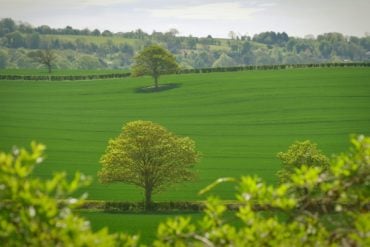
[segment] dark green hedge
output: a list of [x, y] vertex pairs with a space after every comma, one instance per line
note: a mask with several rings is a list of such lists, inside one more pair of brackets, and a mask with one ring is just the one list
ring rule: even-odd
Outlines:
[[[317, 68], [340, 67], [370, 67], [370, 62], [362, 62], [360, 63], [332, 63], [310, 64], [291, 64], [273, 65], [245, 66], [233, 67], [211, 68], [191, 69], [187, 69], [179, 71], [178, 74], [197, 73], [225, 72], [241, 71], [252, 70], [278, 70], [282, 69], [303, 68]], [[43, 80], [59, 81], [68, 80], [84, 80], [103, 79], [122, 78], [131, 76], [131, 73], [127, 72], [128, 73], [123, 73], [88, 75], [67, 75], [63, 76], [49, 75], [0, 75], [0, 80], [32, 80], [36, 81]]]
[[[86, 200], [80, 207], [80, 209], [87, 209], [100, 210], [110, 212], [139, 212], [144, 211], [144, 202], [130, 202], [108, 201], [104, 201]], [[194, 212], [198, 212], [202, 211], [205, 207], [204, 202], [174, 201], [167, 202], [154, 202], [151, 209], [152, 211], [163, 212], [188, 211]], [[238, 203], [226, 203], [227, 209], [234, 210], [238, 208]]]
[[62, 76], [56, 75], [5, 75], [1, 75], [0, 73], [0, 80], [35, 80], [33, 81], [45, 80], [58, 81], [69, 80], [73, 81], [74, 80], [82, 80], [103, 79], [122, 78], [131, 76], [131, 73], [117, 73], [113, 74], [108, 74], [86, 75], [60, 75]]
[[370, 67], [370, 63], [366, 62], [361, 62], [363, 63], [332, 63], [310, 64], [293, 64], [271, 65], [264, 65], [252, 66], [254, 65], [246, 66], [231, 67], [213, 68], [191, 69], [182, 70], [178, 73], [200, 73], [223, 72], [243, 71], [248, 70], [276, 70], [280, 69], [303, 68], [321, 68], [326, 67], [324, 68], [331, 67]]

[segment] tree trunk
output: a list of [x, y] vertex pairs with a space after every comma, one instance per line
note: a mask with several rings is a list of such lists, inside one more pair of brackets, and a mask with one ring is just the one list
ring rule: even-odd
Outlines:
[[152, 201], [151, 196], [152, 198], [152, 192], [151, 188], [145, 188], [145, 210], [147, 211], [151, 209], [152, 205]]
[[48, 73], [51, 74], [51, 65], [47, 65], [48, 69]]
[[155, 89], [157, 90], [158, 88], [158, 76], [154, 76]]

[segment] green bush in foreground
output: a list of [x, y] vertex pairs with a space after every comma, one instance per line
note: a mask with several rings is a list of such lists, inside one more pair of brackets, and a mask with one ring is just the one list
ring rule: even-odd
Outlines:
[[0, 242], [2, 246], [134, 246], [137, 240], [137, 237], [129, 237], [125, 235], [109, 235], [107, 229], [100, 230], [99, 232], [92, 232], [88, 221], [72, 213], [72, 209], [76, 206], [80, 204], [81, 200], [71, 197], [72, 193], [82, 186], [88, 184], [88, 179], [82, 175], [77, 173], [71, 182], [67, 182], [65, 173], [55, 174], [50, 180], [44, 181], [31, 176], [34, 166], [42, 162], [43, 152], [45, 148], [43, 145], [32, 143], [30, 152], [23, 149], [14, 149], [12, 154], [0, 153]]
[[[243, 177], [238, 180], [231, 178], [220, 179], [206, 188], [200, 193], [205, 193], [220, 183], [229, 181], [238, 183], [237, 200], [240, 206], [234, 215], [243, 223], [237, 227], [226, 220], [230, 218], [225, 216], [226, 206], [218, 199], [213, 197], [207, 200], [204, 218], [195, 224], [190, 218], [180, 217], [169, 220], [159, 226], [157, 240], [153, 241], [153, 246], [370, 246], [370, 137], [353, 138], [351, 150], [334, 158], [327, 169], [317, 166], [302, 166], [295, 169], [288, 180], [276, 187], [264, 184], [258, 177]], [[31, 154], [24, 150], [17, 150], [12, 154], [0, 153], [0, 242], [6, 246], [138, 246], [138, 238], [125, 235], [109, 235], [105, 229], [94, 234], [90, 229], [88, 223], [71, 212], [74, 206], [80, 201], [68, 196], [86, 181], [80, 174], [70, 183], [65, 182], [65, 174], [58, 174], [46, 182], [30, 176], [35, 164], [41, 162], [44, 146], [33, 144]]]
[[267, 185], [256, 177], [242, 177], [239, 181], [231, 178], [220, 179], [203, 191], [204, 193], [221, 182], [228, 181], [238, 181], [238, 192], [235, 198], [242, 204], [235, 215], [243, 222], [243, 227], [235, 227], [227, 222], [224, 217], [226, 207], [219, 200], [212, 198], [208, 200], [205, 216], [199, 224], [192, 224], [189, 218], [179, 218], [170, 220], [160, 226], [158, 232], [158, 239], [155, 243], [156, 246], [370, 246], [370, 215], [369, 211], [370, 197], [370, 138], [361, 136], [352, 140], [353, 147], [348, 153], [342, 154], [333, 159], [328, 169], [316, 166], [308, 166], [304, 165], [294, 170], [287, 182], [275, 187]]

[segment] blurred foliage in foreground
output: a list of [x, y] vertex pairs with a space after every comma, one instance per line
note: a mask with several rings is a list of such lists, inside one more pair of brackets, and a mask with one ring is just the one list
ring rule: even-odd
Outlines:
[[32, 172], [36, 164], [42, 163], [43, 157], [45, 146], [39, 144], [31, 143], [31, 152], [21, 149], [14, 148], [12, 154], [0, 153], [0, 243], [4, 246], [116, 246], [134, 245], [137, 237], [128, 237], [124, 235], [109, 235], [107, 229], [104, 229], [94, 233], [90, 228], [89, 222], [74, 214], [72, 210], [80, 203], [84, 196], [78, 199], [71, 197], [71, 194], [79, 188], [88, 184], [90, 180], [82, 175], [77, 173], [71, 182], [67, 182], [65, 173], [56, 174], [49, 180], [43, 181], [32, 176]]
[[[220, 179], [201, 192], [205, 193], [220, 183], [229, 181], [238, 183], [236, 198], [241, 205], [234, 215], [243, 223], [237, 227], [229, 223], [224, 216], [226, 209], [222, 201], [213, 197], [208, 199], [203, 219], [195, 223], [189, 218], [181, 217], [169, 220], [159, 226], [157, 239], [152, 245], [157, 246], [370, 246], [370, 137], [360, 136], [351, 140], [352, 146], [348, 152], [339, 155], [332, 159], [328, 167], [302, 164], [291, 171], [291, 176], [284, 182], [275, 187], [266, 184], [256, 177], [245, 176], [240, 179], [228, 178]], [[66, 174], [57, 174], [51, 180], [45, 181], [30, 177], [32, 171], [36, 163], [40, 163], [44, 147], [33, 143], [31, 152], [15, 149], [13, 154], [0, 153], [0, 243], [12, 246], [138, 246], [137, 236], [119, 235], [109, 235], [105, 229], [95, 233], [90, 230], [89, 223], [74, 214], [71, 210], [81, 200], [69, 197], [72, 192], [86, 183], [86, 179], [78, 173], [70, 183], [66, 182]]]

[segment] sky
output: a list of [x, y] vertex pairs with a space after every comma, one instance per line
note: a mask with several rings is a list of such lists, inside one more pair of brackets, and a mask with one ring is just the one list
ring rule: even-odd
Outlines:
[[10, 17], [15, 20], [29, 23], [34, 26], [47, 25], [56, 28], [63, 28], [68, 25], [80, 29], [86, 28], [104, 30], [109, 30], [115, 32], [128, 32], [139, 28], [147, 32], [158, 31], [165, 32], [172, 28], [177, 29], [182, 37], [190, 35], [198, 37], [203, 37], [209, 35], [220, 38], [227, 37], [230, 31], [234, 31], [238, 35], [252, 35], [265, 31], [286, 32], [291, 36], [303, 37], [308, 34], [316, 35], [329, 32], [340, 32], [346, 35], [364, 36], [366, 32], [370, 34], [370, 0], [235, 0], [118, 0], [63, 0], [59, 1], [51, 0], [0, 0], [0, 18]]

